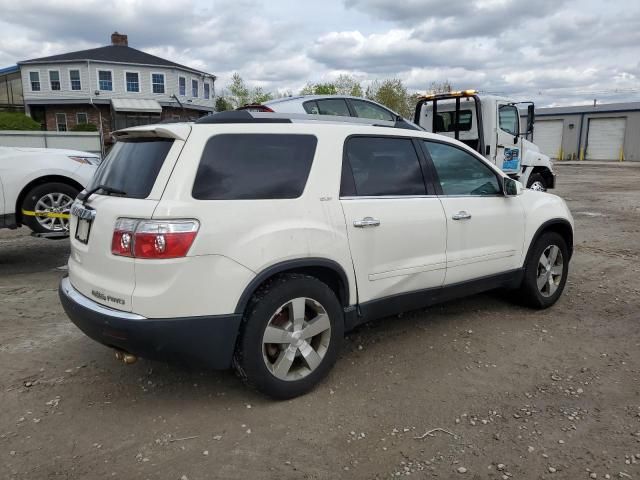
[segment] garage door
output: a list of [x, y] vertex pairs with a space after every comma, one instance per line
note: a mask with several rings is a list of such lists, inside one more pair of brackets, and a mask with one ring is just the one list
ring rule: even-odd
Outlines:
[[556, 160], [559, 157], [562, 144], [563, 124], [563, 120], [539, 120], [535, 123], [533, 140], [536, 145], [540, 148], [541, 152]]
[[587, 159], [596, 160], [615, 160], [619, 158], [621, 150], [623, 146], [626, 123], [626, 118], [593, 118], [589, 120], [588, 127], [587, 150], [586, 155]]

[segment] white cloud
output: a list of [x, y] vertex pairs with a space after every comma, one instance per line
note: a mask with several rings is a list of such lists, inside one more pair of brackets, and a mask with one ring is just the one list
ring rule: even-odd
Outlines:
[[455, 87], [480, 89], [548, 103], [586, 101], [596, 95], [601, 100], [640, 99], [640, 66], [637, 47], [640, 43], [640, 5], [636, 2], [601, 2], [597, 0], [417, 0], [330, 0], [321, 4], [285, 0], [267, 3], [256, 0], [221, 1], [157, 0], [151, 5], [143, 0], [96, 0], [72, 1], [0, 0], [0, 67], [26, 59], [105, 45], [114, 30], [129, 34], [130, 46], [219, 75], [219, 90], [237, 70], [249, 84], [272, 90], [297, 92], [307, 81], [328, 81], [343, 73], [353, 74], [366, 85], [375, 78], [401, 77], [410, 89], [423, 90], [433, 81], [450, 80]]

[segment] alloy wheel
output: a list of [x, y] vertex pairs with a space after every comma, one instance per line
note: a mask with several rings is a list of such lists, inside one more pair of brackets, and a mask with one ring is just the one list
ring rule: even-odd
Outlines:
[[269, 320], [263, 336], [263, 359], [268, 369], [276, 378], [286, 381], [294, 381], [305, 377], [318, 368], [327, 353], [331, 337], [331, 323], [326, 310], [319, 302], [310, 298], [299, 297], [289, 301], [280, 307]]
[[540, 293], [545, 297], [550, 297], [556, 292], [561, 282], [563, 274], [563, 257], [562, 252], [558, 246], [554, 245], [549, 245], [543, 252], [540, 257], [537, 270], [537, 286]]
[[51, 231], [68, 231], [69, 227], [69, 221], [68, 217], [73, 200], [70, 196], [64, 193], [56, 192], [44, 194], [36, 203], [34, 209], [36, 219], [41, 226]]
[[532, 190], [544, 192], [546, 191], [546, 189], [542, 181], [534, 181], [529, 188]]

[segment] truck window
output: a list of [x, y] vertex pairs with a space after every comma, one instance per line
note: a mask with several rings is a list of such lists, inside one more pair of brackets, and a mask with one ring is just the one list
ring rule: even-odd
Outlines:
[[519, 118], [518, 109], [513, 105], [503, 105], [499, 107], [499, 128], [502, 130], [515, 136], [519, 135]]
[[[438, 112], [436, 120], [436, 132], [455, 132], [455, 124], [454, 120], [455, 116], [455, 112]], [[470, 131], [472, 126], [472, 114], [471, 110], [460, 110], [458, 122], [458, 131]]]

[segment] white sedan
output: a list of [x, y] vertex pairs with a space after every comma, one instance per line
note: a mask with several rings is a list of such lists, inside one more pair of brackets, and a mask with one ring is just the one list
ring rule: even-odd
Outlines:
[[0, 147], [0, 228], [15, 228], [24, 225], [36, 233], [45, 236], [61, 236], [68, 232], [69, 224], [68, 220], [70, 207], [78, 193], [87, 186], [100, 163], [100, 157], [94, 154], [80, 151], [60, 149], [8, 147]]

